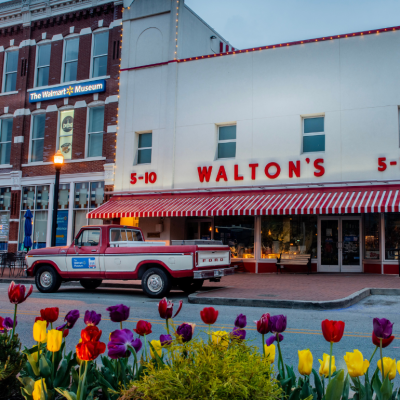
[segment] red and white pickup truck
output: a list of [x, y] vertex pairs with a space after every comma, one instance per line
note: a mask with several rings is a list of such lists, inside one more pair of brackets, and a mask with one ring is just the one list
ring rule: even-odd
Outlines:
[[56, 292], [63, 281], [74, 281], [79, 280], [82, 286], [89, 290], [95, 289], [105, 280], [141, 280], [143, 289], [148, 296], [156, 298], [167, 296], [173, 285], [186, 292], [193, 292], [200, 289], [205, 279], [219, 281], [221, 277], [234, 274], [234, 268], [230, 266], [230, 250], [229, 246], [211, 244], [209, 245], [174, 245], [168, 246], [162, 243], [145, 241], [142, 232], [139, 228], [117, 225], [108, 225], [82, 227], [71, 246], [36, 249], [29, 251], [26, 257], [26, 275], [35, 277], [35, 282], [38, 290], [44, 293]]

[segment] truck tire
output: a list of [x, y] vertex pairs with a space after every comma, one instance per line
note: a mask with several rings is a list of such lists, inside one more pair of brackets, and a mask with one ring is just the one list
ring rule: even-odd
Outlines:
[[142, 278], [142, 288], [149, 298], [162, 298], [168, 295], [171, 289], [172, 284], [172, 280], [166, 272], [160, 268], [152, 267], [145, 272]]
[[57, 272], [56, 272], [54, 268], [48, 265], [43, 266], [39, 267], [35, 275], [35, 283], [38, 290], [43, 293], [53, 293], [57, 291], [61, 285], [61, 279]]
[[86, 289], [89, 290], [94, 290], [101, 285], [102, 281], [101, 279], [81, 279], [80, 282], [81, 286]]
[[179, 289], [188, 294], [194, 293], [195, 292], [201, 289], [202, 285], [203, 287], [204, 280], [200, 279], [187, 279], [183, 278], [183, 279], [178, 280], [178, 285]]

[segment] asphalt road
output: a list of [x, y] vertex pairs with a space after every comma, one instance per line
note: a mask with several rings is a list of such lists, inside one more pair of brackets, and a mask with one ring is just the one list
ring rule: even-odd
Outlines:
[[[214, 329], [232, 330], [235, 318], [240, 313], [247, 315], [247, 339], [258, 346], [261, 342], [261, 335], [256, 331], [254, 322], [264, 313], [288, 315], [288, 324], [282, 344], [282, 350], [285, 363], [293, 365], [297, 371], [298, 358], [297, 351], [308, 348], [312, 351], [314, 358], [314, 369], [319, 369], [318, 358], [322, 359], [323, 352], [329, 352], [329, 344], [324, 339], [321, 333], [321, 323], [322, 319], [343, 320], [346, 324], [344, 337], [340, 343], [333, 345], [337, 368], [345, 368], [343, 357], [346, 352], [358, 348], [368, 360], [374, 349], [371, 339], [373, 317], [386, 318], [394, 322], [394, 334], [399, 337], [384, 352], [384, 356], [400, 359], [400, 297], [390, 296], [370, 296], [358, 304], [346, 309], [319, 311], [218, 306], [219, 316]], [[119, 328], [119, 324], [110, 321], [106, 307], [122, 303], [130, 307], [130, 319], [124, 323], [124, 328], [134, 329], [139, 318], [152, 322], [153, 331], [148, 340], [159, 339], [160, 334], [165, 333], [165, 322], [158, 317], [158, 300], [148, 299], [140, 290], [100, 288], [93, 292], [88, 292], [79, 287], [62, 287], [56, 294], [42, 294], [35, 289], [28, 300], [19, 306], [17, 331], [21, 338], [23, 345], [29, 347], [33, 345], [32, 328], [35, 317], [40, 315], [40, 309], [47, 307], [60, 307], [60, 319], [54, 326], [61, 325], [64, 316], [70, 309], [80, 309], [81, 317], [67, 338], [67, 349], [72, 350], [79, 340], [80, 332], [84, 327], [83, 315], [86, 310], [93, 310], [103, 315], [99, 328], [103, 330], [102, 341], [107, 343], [110, 332]], [[199, 312], [206, 306], [190, 304], [182, 292], [173, 292], [170, 297], [175, 303], [175, 308], [180, 299], [184, 299], [184, 305], [175, 323], [191, 322], [197, 324], [195, 334], [205, 337], [206, 326], [202, 323]], [[13, 305], [9, 303], [7, 292], [8, 285], [0, 283], [0, 317], [12, 317]], [[373, 361], [374, 370], [378, 359], [378, 352]], [[400, 378], [396, 377], [396, 385], [400, 385]]]

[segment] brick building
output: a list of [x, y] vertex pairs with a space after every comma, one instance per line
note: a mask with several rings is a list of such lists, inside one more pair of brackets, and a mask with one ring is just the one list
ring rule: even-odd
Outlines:
[[76, 230], [87, 223], [86, 213], [104, 202], [104, 193], [113, 188], [118, 108], [120, 50], [122, 31], [122, 2], [111, 2], [102, 0], [68, 1], [51, 0], [47, 1], [25, 0], [7, 2], [0, 5], [0, 250], [16, 251], [23, 248], [25, 211], [29, 208], [33, 214], [33, 229], [32, 240], [34, 248], [50, 245], [52, 206], [55, 170], [53, 164], [53, 157], [58, 148], [62, 151], [65, 161], [61, 171], [58, 212], [57, 245], [70, 244]]

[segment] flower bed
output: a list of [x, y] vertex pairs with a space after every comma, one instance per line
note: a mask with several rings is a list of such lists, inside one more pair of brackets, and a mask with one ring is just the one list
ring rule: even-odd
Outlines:
[[[389, 346], [394, 338], [392, 334], [393, 324], [386, 319], [375, 318], [373, 322], [372, 341], [375, 347], [371, 351], [372, 355], [368, 361], [358, 349], [344, 355], [347, 371], [335, 369], [334, 344], [342, 339], [345, 327], [345, 322], [324, 320], [321, 324], [322, 334], [328, 343], [329, 353], [325, 353], [319, 361], [319, 371], [313, 370], [313, 354], [307, 349], [298, 351], [298, 370], [301, 376], [297, 379], [293, 368], [285, 364], [281, 345], [287, 325], [287, 316], [264, 314], [255, 323], [261, 339], [261, 351], [246, 340], [247, 318], [242, 314], [238, 315], [230, 332], [212, 330], [212, 325], [218, 320], [218, 311], [211, 307], [204, 308], [200, 313], [201, 320], [208, 326], [207, 333], [208, 338], [204, 341], [194, 336], [195, 324], [186, 322], [176, 327], [173, 321], [183, 307], [181, 300], [175, 313], [173, 303], [164, 298], [159, 302], [158, 309], [160, 318], [164, 319], [166, 332], [157, 339], [147, 340], [152, 334], [152, 324], [142, 320], [138, 321], [135, 329], [131, 330], [123, 326], [130, 313], [130, 308], [122, 304], [107, 308], [110, 318], [119, 328], [110, 334], [107, 344], [102, 341], [102, 331], [98, 328], [102, 316], [95, 311], [86, 311], [84, 317], [86, 328], [81, 331], [81, 338], [75, 349], [67, 354], [65, 349], [69, 331], [80, 317], [79, 310], [70, 310], [59, 327], [53, 327], [59, 317], [59, 309], [54, 307], [41, 310], [33, 326], [33, 335], [36, 345], [22, 350], [16, 329], [18, 305], [24, 302], [32, 292], [32, 285], [27, 292], [25, 285], [16, 285], [12, 281], [8, 291], [9, 301], [15, 305], [14, 318], [0, 318], [0, 399], [11, 399], [18, 390], [26, 400], [49, 400], [65, 398], [69, 400], [116, 399], [156, 400], [169, 399], [231, 399], [348, 400], [351, 388], [353, 400], [399, 400], [400, 391], [393, 387], [392, 381], [400, 367], [400, 362], [383, 355], [383, 349]], [[376, 368], [372, 369], [371, 361], [377, 350], [381, 354]]]

